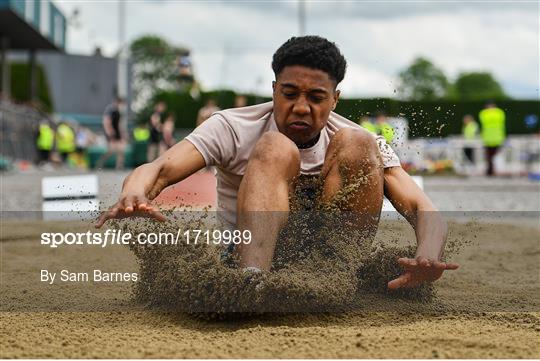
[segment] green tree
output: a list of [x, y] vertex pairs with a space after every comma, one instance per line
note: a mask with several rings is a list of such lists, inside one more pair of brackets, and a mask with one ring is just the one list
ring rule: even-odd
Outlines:
[[408, 100], [432, 100], [442, 98], [447, 96], [449, 88], [449, 83], [443, 71], [437, 67], [427, 59], [420, 57], [415, 59], [411, 65], [399, 73], [400, 83], [398, 90], [401, 97]]
[[178, 76], [177, 57], [189, 54], [189, 50], [171, 45], [164, 39], [158, 36], [152, 35], [144, 35], [134, 40], [130, 46], [130, 55], [132, 63], [134, 102], [135, 108], [141, 109], [146, 106], [148, 101], [153, 98], [157, 91], [162, 90], [173, 90], [177, 85]]
[[460, 100], [475, 100], [498, 99], [504, 99], [508, 98], [501, 86], [491, 74], [487, 72], [461, 72], [453, 85], [453, 91], [456, 98]]

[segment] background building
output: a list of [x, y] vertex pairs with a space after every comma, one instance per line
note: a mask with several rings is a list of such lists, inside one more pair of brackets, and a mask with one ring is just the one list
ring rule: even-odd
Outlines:
[[0, 55], [2, 73], [1, 91], [4, 96], [9, 96], [11, 92], [11, 78], [7, 58], [7, 51], [11, 49], [24, 50], [28, 52], [28, 61], [30, 72], [29, 91], [30, 99], [35, 99], [37, 95], [36, 51], [41, 50], [50, 50], [63, 52], [65, 48], [67, 22], [66, 18], [58, 8], [49, 0], [0, 0], [0, 42], [1, 46]]

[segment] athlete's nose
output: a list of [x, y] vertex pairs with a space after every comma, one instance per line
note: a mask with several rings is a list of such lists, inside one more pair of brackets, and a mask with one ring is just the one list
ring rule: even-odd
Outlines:
[[310, 108], [309, 104], [306, 99], [304, 95], [298, 97], [294, 104], [293, 108], [293, 112], [296, 114], [302, 115], [309, 114], [310, 112]]

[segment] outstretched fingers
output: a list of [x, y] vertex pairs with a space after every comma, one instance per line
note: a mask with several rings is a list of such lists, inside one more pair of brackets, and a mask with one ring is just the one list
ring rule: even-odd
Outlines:
[[137, 205], [137, 201], [136, 197], [132, 196], [133, 197], [126, 197], [123, 201], [123, 206], [124, 212], [128, 214], [132, 213]]
[[450, 262], [435, 261], [431, 261], [431, 266], [436, 269], [440, 271], [451, 270], [455, 270], [459, 268], [459, 264]]
[[451, 262], [444, 262], [436, 260], [430, 260], [423, 257], [419, 257], [415, 259], [403, 257], [397, 260], [398, 264], [406, 270], [418, 270], [419, 267], [424, 268], [433, 268], [441, 270], [455, 270], [459, 268], [459, 264]]
[[404, 269], [404, 273], [395, 279], [388, 282], [388, 289], [408, 288], [417, 286], [424, 282], [432, 282], [440, 278], [445, 270], [455, 270], [459, 268], [458, 263], [447, 262], [449, 263], [436, 260], [431, 260], [421, 256], [414, 259], [412, 258], [402, 257], [397, 260], [398, 264]]
[[420, 267], [426, 267], [418, 259], [406, 258], [401, 258], [397, 259], [398, 263], [404, 270], [412, 272], [416, 272]]
[[108, 220], [116, 217], [118, 213], [118, 209], [116, 205], [104, 212], [102, 212], [97, 221], [95, 225], [96, 228], [101, 228], [102, 225]]
[[420, 284], [420, 281], [416, 280], [413, 276], [411, 272], [406, 272], [397, 278], [388, 282], [387, 287], [390, 289], [409, 288], [414, 287]]
[[135, 196], [123, 198], [108, 210], [102, 213], [99, 217], [95, 225], [96, 228], [100, 228], [107, 220], [114, 219], [119, 219], [129, 217], [140, 217], [151, 218], [163, 222], [168, 219], [158, 210], [153, 207], [146, 198], [139, 198]]
[[155, 210], [150, 210], [152, 211], [147, 211], [147, 214], [149, 214], [151, 218], [152, 218], [161, 222], [163, 222], [167, 221], [167, 217], [164, 215], [159, 211]]

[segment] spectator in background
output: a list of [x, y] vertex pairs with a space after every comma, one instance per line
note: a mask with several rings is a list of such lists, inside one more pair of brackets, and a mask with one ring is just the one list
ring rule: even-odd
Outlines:
[[385, 113], [381, 111], [376, 113], [376, 128], [378, 129], [378, 133], [383, 136], [388, 144], [391, 144], [395, 134], [394, 129], [387, 121], [387, 118]]
[[76, 150], [75, 138], [75, 134], [72, 128], [65, 121], [61, 121], [57, 128], [56, 133], [56, 150], [59, 154], [63, 163], [66, 163], [68, 159], [68, 156]]
[[107, 152], [100, 157], [96, 163], [96, 168], [101, 169], [105, 163], [112, 155], [116, 155], [116, 161], [115, 168], [118, 170], [124, 168], [124, 152], [127, 138], [125, 134], [123, 134], [123, 129], [121, 125], [122, 117], [121, 107], [123, 106], [124, 102], [122, 98], [116, 97], [112, 103], [107, 106], [104, 112], [102, 121], [103, 126], [106, 138], [107, 138]]
[[162, 139], [162, 128], [163, 118], [167, 107], [165, 101], [159, 101], [155, 106], [149, 122], [150, 134], [147, 153], [147, 161], [151, 162], [157, 158], [159, 151], [160, 144]]
[[364, 116], [360, 118], [359, 125], [370, 132], [374, 134], [377, 134], [377, 128], [375, 124], [371, 121], [369, 117], [365, 116]]
[[77, 167], [78, 168], [87, 170], [89, 165], [87, 154], [86, 155], [87, 148], [95, 142], [95, 136], [92, 131], [86, 127], [78, 125], [76, 129], [76, 133], [75, 138], [76, 148], [74, 160]]
[[[42, 105], [37, 101], [31, 101], [30, 106], [39, 113], [40, 119], [34, 132], [34, 136], [37, 152], [36, 165], [41, 166], [50, 161], [52, 152], [54, 145], [55, 130], [51, 127], [52, 123], [48, 114], [44, 110]], [[0, 91], [0, 103], [2, 100], [2, 95]]]
[[184, 92], [192, 86], [194, 82], [194, 78], [192, 68], [192, 63], [189, 52], [184, 52], [176, 57], [175, 63], [177, 67], [178, 71], [177, 80], [178, 78], [178, 87], [180, 92]]
[[220, 109], [217, 105], [216, 101], [213, 99], [208, 99], [205, 106], [203, 107], [199, 110], [196, 122], [196, 126], [198, 127], [199, 126], [205, 121], [215, 112], [220, 110]]
[[36, 139], [36, 144], [38, 152], [38, 159], [37, 164], [38, 166], [45, 165], [50, 159], [51, 151], [53, 150], [54, 146], [55, 131], [51, 127], [47, 119], [44, 119], [40, 122], [39, 126]]
[[487, 176], [493, 176], [495, 175], [493, 160], [499, 149], [504, 142], [506, 137], [505, 114], [503, 110], [497, 107], [493, 101], [488, 101], [486, 104], [484, 109], [480, 111], [479, 116], [481, 127], [481, 136], [484, 146], [488, 165], [487, 170]]
[[[478, 134], [478, 126], [474, 119], [475, 118], [471, 115], [468, 114], [464, 116], [463, 121], [462, 133], [463, 137], [466, 141], [470, 141], [475, 139]], [[464, 154], [466, 158], [470, 163], [474, 164], [474, 149], [471, 145], [467, 144], [464, 148]]]
[[192, 77], [193, 74], [192, 69], [192, 65], [189, 53], [185, 53], [177, 56], [175, 61], [178, 68], [178, 72], [180, 77]]
[[150, 136], [150, 132], [146, 123], [139, 123], [133, 130], [133, 139], [137, 142], [146, 142], [149, 140]]
[[238, 108], [247, 106], [247, 98], [243, 95], [238, 95], [235, 97], [234, 106], [236, 108]]
[[132, 131], [132, 135], [134, 142], [132, 146], [133, 152], [133, 162], [134, 166], [138, 166], [147, 163], [147, 151], [148, 143], [150, 136], [150, 131], [148, 126], [148, 122], [143, 120], [138, 122], [136, 126]]
[[165, 118], [165, 120], [162, 126], [162, 140], [160, 144], [160, 155], [162, 154], [174, 145], [176, 142], [174, 138], [174, 130], [175, 126], [174, 121], [174, 116], [172, 113], [168, 113]]

